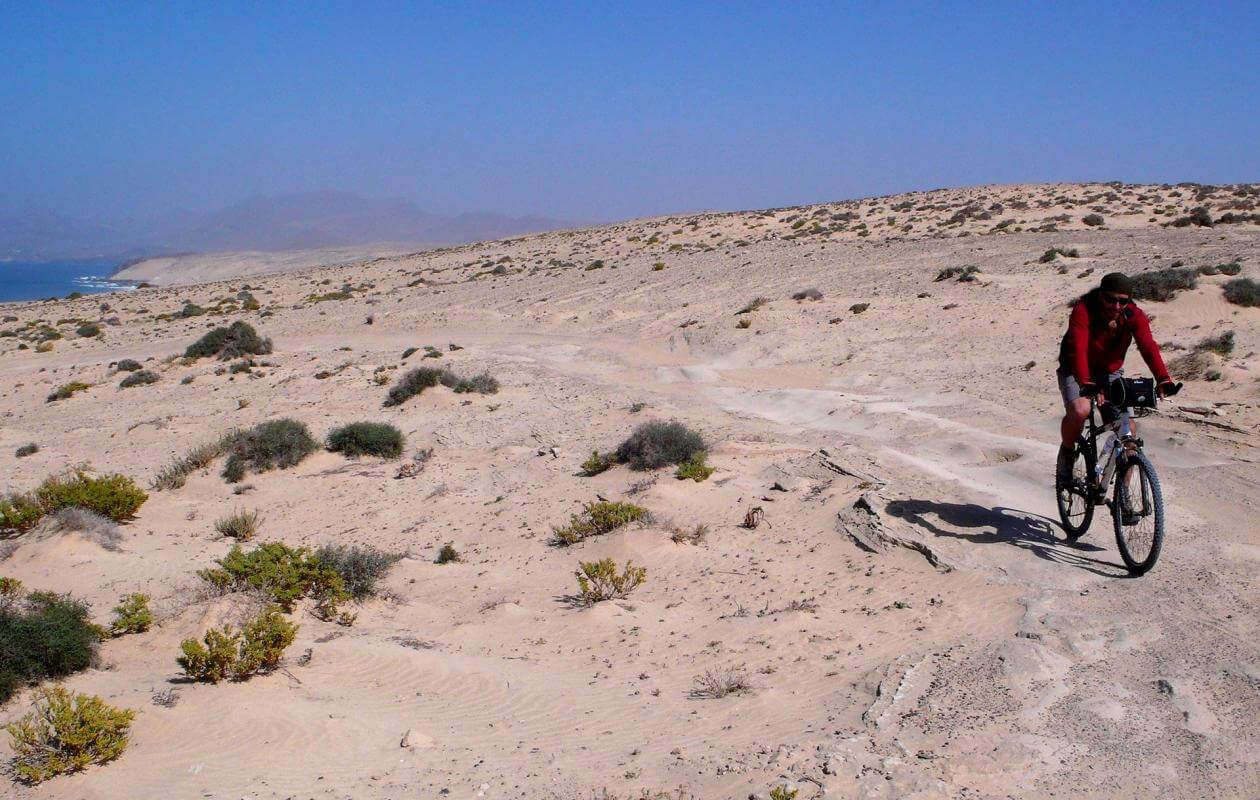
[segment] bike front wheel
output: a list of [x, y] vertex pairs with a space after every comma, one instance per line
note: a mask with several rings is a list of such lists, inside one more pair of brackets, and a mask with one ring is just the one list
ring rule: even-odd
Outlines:
[[1076, 540], [1086, 532], [1091, 524], [1095, 505], [1091, 484], [1093, 472], [1093, 465], [1086, 441], [1082, 439], [1077, 445], [1073, 463], [1071, 481], [1065, 485], [1056, 475], [1056, 493], [1060, 518], [1063, 528], [1069, 540]]
[[1164, 505], [1159, 480], [1149, 459], [1140, 451], [1123, 455], [1117, 467], [1112, 508], [1113, 522], [1119, 551], [1124, 562], [1132, 574], [1141, 575], [1150, 570], [1158, 559], [1164, 539]]

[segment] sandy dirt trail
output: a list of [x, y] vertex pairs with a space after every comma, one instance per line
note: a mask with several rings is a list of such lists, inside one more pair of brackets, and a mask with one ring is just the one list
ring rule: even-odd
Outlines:
[[[419, 476], [396, 480], [399, 463], [319, 451], [293, 468], [249, 476], [240, 495], [213, 464], [177, 490], [155, 491], [114, 543], [44, 527], [4, 540], [0, 574], [84, 599], [102, 624], [122, 595], [140, 590], [154, 596], [154, 630], [103, 642], [100, 663], [65, 684], [138, 711], [128, 751], [114, 763], [5, 793], [22, 798], [622, 798], [662, 791], [703, 798], [761, 798], [786, 783], [806, 798], [1260, 797], [1260, 466], [1260, 310], [1225, 303], [1219, 269], [1165, 302], [1143, 303], [1171, 360], [1208, 336], [1234, 331], [1234, 350], [1187, 376], [1187, 392], [1141, 424], [1164, 487], [1170, 527], [1159, 565], [1142, 579], [1126, 575], [1104, 508], [1083, 540], [1070, 544], [1058, 526], [1051, 481], [1060, 409], [1053, 366], [1069, 303], [1111, 268], [1136, 273], [1180, 261], [1194, 269], [1235, 262], [1244, 277], [1258, 277], [1260, 225], [1161, 226], [1202, 203], [1218, 214], [1258, 202], [1260, 187], [1051, 186], [954, 190], [793, 209], [643, 220], [320, 269], [66, 301], [4, 305], [0, 353], [0, 491], [29, 491], [47, 476], [82, 462], [147, 483], [171, 459], [233, 427], [293, 416], [319, 437], [352, 420], [387, 421], [432, 456]], [[295, 609], [300, 630], [281, 670], [238, 683], [189, 684], [173, 662], [181, 641], [257, 608], [250, 596], [214, 594], [194, 575], [230, 550], [213, 522], [239, 507], [263, 513], [261, 540], [314, 547], [337, 542], [406, 553], [348, 628]], [[702, 483], [620, 466], [590, 478], [579, 473], [591, 450], [609, 451], [645, 419], [677, 419], [704, 433], [716, 472]], [[275, 341], [274, 352], [237, 374], [218, 361], [171, 358], [213, 325], [244, 319]], [[647, 582], [624, 599], [580, 609], [571, 603], [577, 562], [609, 557], [646, 566]], [[642, 504], [655, 519], [563, 548], [551, 543], [553, 528], [599, 497]], [[431, 389], [395, 408], [381, 406], [388, 386], [409, 369], [431, 363], [500, 380], [493, 396]], [[740, 673], [751, 690], [714, 699], [696, 688], [705, 672]], [[112, 361], [138, 358], [160, 381], [124, 390]], [[74, 379], [91, 385], [68, 400], [45, 402], [52, 389]], [[101, 320], [103, 337], [74, 338], [82, 319]], [[26, 692], [2, 708], [6, 723], [30, 707]], [[938, 277], [961, 264], [979, 268], [974, 281]], [[1107, 217], [1102, 230], [1080, 222], [1086, 208]], [[765, 513], [756, 530], [739, 525], [754, 506]], [[433, 563], [448, 542], [463, 562]], [[707, 525], [699, 543], [676, 534]], [[1043, 262], [1048, 247], [1077, 252]]]

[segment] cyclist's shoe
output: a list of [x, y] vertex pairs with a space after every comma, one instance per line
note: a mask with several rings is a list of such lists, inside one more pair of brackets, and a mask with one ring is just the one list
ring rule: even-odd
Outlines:
[[1075, 460], [1076, 452], [1074, 447], [1061, 444], [1058, 454], [1056, 469], [1056, 480], [1059, 485], [1065, 487], [1071, 487], [1073, 480], [1073, 468]]

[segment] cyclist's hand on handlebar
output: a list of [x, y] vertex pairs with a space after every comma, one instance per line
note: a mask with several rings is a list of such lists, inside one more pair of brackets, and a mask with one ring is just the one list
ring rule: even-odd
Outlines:
[[1080, 393], [1082, 397], [1088, 397], [1094, 400], [1096, 404], [1101, 405], [1105, 399], [1103, 395], [1102, 388], [1096, 384], [1092, 383], [1085, 383], [1080, 385]]

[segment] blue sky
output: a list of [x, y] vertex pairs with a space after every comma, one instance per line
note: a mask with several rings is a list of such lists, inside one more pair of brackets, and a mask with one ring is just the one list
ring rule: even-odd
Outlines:
[[943, 3], [939, 4], [755, 3], [22, 3], [0, 2], [0, 208], [38, 206], [74, 215], [154, 214], [175, 208], [207, 210], [254, 195], [334, 188], [376, 197], [406, 197], [433, 211], [488, 210], [596, 221], [683, 210], [756, 208], [952, 185], [1026, 181], [1091, 180], [1236, 182], [1260, 180], [1260, 3]]

